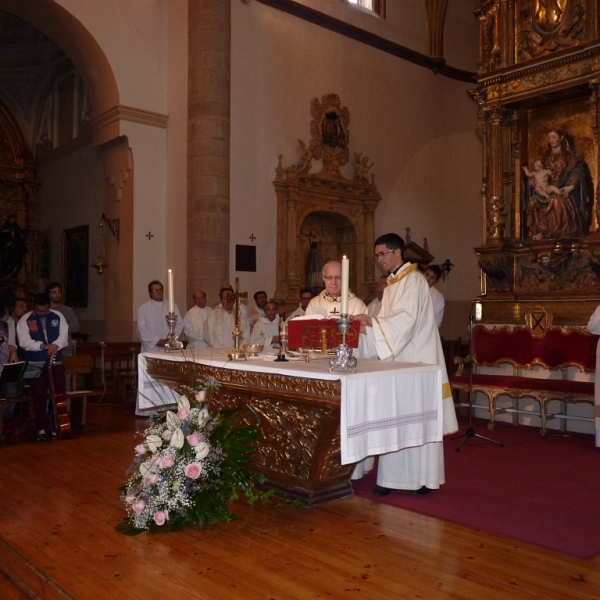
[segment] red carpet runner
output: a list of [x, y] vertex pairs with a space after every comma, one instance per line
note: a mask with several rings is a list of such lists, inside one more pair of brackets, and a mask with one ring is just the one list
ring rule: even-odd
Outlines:
[[[425, 496], [415, 497], [404, 491], [396, 491], [380, 499], [371, 495], [375, 482], [375, 471], [353, 485], [356, 494], [402, 508], [540, 546], [577, 557], [591, 559], [600, 553], [600, 449], [595, 448], [593, 435], [571, 434], [565, 438], [550, 429], [546, 440], [539, 437], [537, 428], [498, 423], [495, 432], [489, 432], [484, 421], [475, 421], [475, 431], [481, 435], [504, 442], [504, 448], [476, 438], [471, 447], [467, 444], [457, 453], [458, 442], [445, 439], [446, 483], [440, 490]], [[459, 432], [464, 434], [464, 421]]]

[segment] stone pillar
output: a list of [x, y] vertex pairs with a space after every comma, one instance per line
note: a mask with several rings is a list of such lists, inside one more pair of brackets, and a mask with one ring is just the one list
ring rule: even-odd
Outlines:
[[217, 302], [220, 284], [229, 279], [230, 227], [229, 171], [230, 167], [230, 80], [231, 46], [231, 0], [188, 0], [188, 40], [189, 44], [188, 89], [187, 248], [187, 298], [197, 288], [207, 291], [210, 303]]

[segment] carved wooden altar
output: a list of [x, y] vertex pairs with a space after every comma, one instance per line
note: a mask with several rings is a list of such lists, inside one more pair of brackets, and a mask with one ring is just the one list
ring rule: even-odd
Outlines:
[[478, 87], [470, 93], [478, 105], [478, 134], [483, 142], [483, 175], [481, 193], [484, 222], [484, 244], [476, 249], [482, 271], [483, 321], [497, 323], [519, 323], [532, 305], [541, 305], [554, 314], [556, 324], [585, 324], [600, 298], [600, 207], [599, 196], [600, 166], [599, 155], [600, 33], [598, 0], [485, 0], [476, 12], [480, 23]]
[[[298, 139], [302, 154], [300, 163], [283, 168], [281, 155], [274, 182], [277, 199], [277, 255], [275, 299], [288, 314], [298, 306], [300, 288], [306, 287], [306, 266], [312, 242], [323, 260], [338, 259], [344, 254], [350, 258], [350, 287], [358, 296], [367, 301], [374, 296], [375, 284], [373, 262], [374, 226], [374, 212], [381, 199], [374, 182], [375, 176], [369, 172], [373, 165], [365, 155], [354, 152], [354, 178], [349, 180], [339, 170], [349, 162], [349, 112], [335, 93], [311, 101], [311, 140], [308, 144]], [[323, 168], [318, 172], [312, 172], [313, 160], [320, 160]]]
[[181, 394], [186, 393], [191, 379], [190, 370], [199, 378], [214, 377], [219, 383], [219, 392], [211, 400], [211, 411], [235, 407], [245, 407], [244, 413], [247, 419], [257, 425], [263, 436], [252, 459], [256, 469], [265, 475], [270, 485], [283, 491], [285, 495], [311, 505], [353, 494], [350, 477], [354, 464], [342, 465], [340, 459], [340, 404], [341, 384], [339, 380], [310, 379], [272, 373], [252, 372], [148, 357], [147, 370], [151, 377], [164, 383]]
[[[22, 133], [13, 117], [5, 106], [0, 103], [0, 287], [9, 287], [19, 296], [29, 297], [37, 288], [36, 259], [37, 229], [37, 197], [40, 182], [35, 179], [32, 157]], [[13, 266], [8, 266], [8, 260], [12, 260]], [[22, 267], [18, 258], [22, 257]]]

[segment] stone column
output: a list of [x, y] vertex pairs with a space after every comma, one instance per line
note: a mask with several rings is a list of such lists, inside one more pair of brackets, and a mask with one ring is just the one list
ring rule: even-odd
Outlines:
[[188, 11], [188, 40], [189, 44], [188, 89], [187, 248], [187, 297], [197, 288], [207, 291], [210, 303], [218, 301], [218, 293], [221, 282], [229, 280], [230, 228], [229, 171], [230, 167], [230, 86], [231, 40], [231, 0], [189, 0]]

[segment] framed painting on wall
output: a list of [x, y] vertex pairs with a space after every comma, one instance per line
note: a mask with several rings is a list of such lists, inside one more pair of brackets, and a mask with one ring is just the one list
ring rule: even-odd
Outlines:
[[72, 307], [88, 307], [88, 251], [89, 225], [84, 225], [64, 230], [63, 234], [63, 301], [65, 305]]

